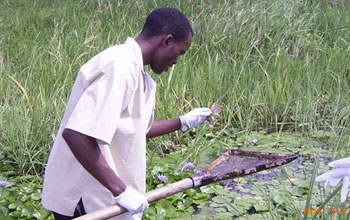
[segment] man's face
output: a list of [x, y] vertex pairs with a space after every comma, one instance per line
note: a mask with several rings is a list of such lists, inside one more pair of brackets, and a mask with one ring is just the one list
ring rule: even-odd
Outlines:
[[158, 49], [154, 55], [151, 60], [150, 65], [152, 69], [156, 74], [160, 74], [164, 71], [167, 71], [169, 67], [173, 66], [172, 65], [177, 63], [178, 56], [179, 56], [185, 53], [190, 46], [192, 41], [192, 34], [189, 34], [187, 38], [183, 41], [179, 42], [175, 42], [173, 39], [172, 35], [167, 35], [162, 42], [162, 46]]

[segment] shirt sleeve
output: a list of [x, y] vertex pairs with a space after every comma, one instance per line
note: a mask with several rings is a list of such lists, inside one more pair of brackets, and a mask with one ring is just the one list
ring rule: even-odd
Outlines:
[[121, 65], [116, 66], [114, 62], [111, 62], [103, 67], [93, 80], [86, 85], [88, 85], [82, 94], [74, 108], [67, 122], [66, 127], [97, 139], [101, 140], [106, 143], [110, 144], [118, 125], [118, 123], [122, 110], [126, 107], [128, 102], [129, 102], [132, 91], [132, 84], [131, 70]]

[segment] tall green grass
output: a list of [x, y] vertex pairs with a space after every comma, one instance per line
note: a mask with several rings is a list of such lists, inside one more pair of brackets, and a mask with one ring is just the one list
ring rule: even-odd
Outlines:
[[[194, 27], [195, 34], [192, 45], [187, 53], [181, 58], [176, 66], [160, 77], [153, 75], [158, 84], [156, 118], [161, 119], [175, 117], [195, 107], [219, 104], [223, 109], [220, 121], [222, 127], [235, 127], [244, 131], [258, 130], [279, 131], [287, 129], [310, 135], [316, 130], [323, 129], [334, 133], [333, 145], [337, 151], [345, 150], [349, 146], [348, 129], [350, 108], [349, 104], [350, 50], [350, 17], [349, 4], [344, 1], [309, 1], [305, 0], [245, 1], [157, 1], [110, 1], [106, 0], [92, 1], [42, 1], [1, 0], [0, 5], [0, 49], [1, 53], [0, 74], [0, 158], [3, 163], [13, 163], [18, 169], [18, 174], [41, 174], [64, 111], [69, 94], [79, 67], [98, 52], [112, 45], [123, 42], [127, 36], [135, 37], [140, 31], [147, 14], [156, 7], [169, 6], [178, 8], [186, 14]], [[152, 141], [151, 147], [164, 143], [165, 139], [160, 138]], [[176, 136], [168, 136], [171, 140], [176, 141]]]

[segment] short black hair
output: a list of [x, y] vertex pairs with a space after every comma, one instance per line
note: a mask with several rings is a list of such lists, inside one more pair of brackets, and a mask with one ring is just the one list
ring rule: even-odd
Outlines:
[[141, 34], [147, 39], [164, 34], [170, 34], [174, 36], [174, 41], [179, 42], [185, 40], [190, 33], [193, 37], [193, 31], [189, 22], [186, 16], [182, 12], [174, 8], [166, 7], [164, 8], [159, 8], [152, 11], [148, 16], [143, 27]]

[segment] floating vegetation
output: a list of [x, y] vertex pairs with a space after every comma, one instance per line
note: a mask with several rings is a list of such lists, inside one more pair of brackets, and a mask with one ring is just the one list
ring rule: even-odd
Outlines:
[[[191, 175], [204, 168], [211, 161], [223, 152], [229, 149], [278, 153], [285, 153], [289, 154], [299, 152], [300, 157], [294, 161], [281, 167], [263, 171], [247, 176], [223, 181], [218, 184], [212, 184], [196, 189], [191, 189], [152, 204], [146, 212], [145, 219], [155, 219], [151, 216], [160, 215], [169, 218], [180, 215], [184, 217], [189, 216], [188, 212], [191, 211], [191, 219], [259, 219], [264, 218], [271, 219], [274, 214], [282, 218], [294, 218], [299, 219], [303, 218], [310, 185], [310, 181], [314, 168], [317, 153], [320, 152], [318, 174], [329, 170], [327, 165], [331, 160], [331, 156], [325, 143], [316, 137], [307, 137], [294, 133], [278, 133], [252, 132], [248, 135], [240, 134], [229, 129], [218, 137], [214, 130], [211, 137], [216, 137], [215, 142], [211, 143], [209, 138], [210, 145], [198, 156], [196, 169], [191, 172], [187, 169], [177, 168], [182, 162], [185, 155], [189, 155], [188, 149], [171, 153], [164, 158], [154, 159], [153, 164], [153, 170], [160, 170], [165, 173], [174, 181]], [[317, 208], [331, 191], [330, 189], [326, 190], [319, 184], [314, 184], [310, 207]], [[327, 207], [337, 207], [337, 200], [332, 201]], [[250, 140], [254, 138], [260, 140], [255, 146]], [[183, 207], [188, 211], [180, 211], [177, 207]], [[164, 205], [164, 213], [159, 213]], [[161, 167], [157, 164], [169, 164]], [[162, 187], [161, 183], [154, 187]], [[241, 161], [243, 167], [245, 162]]]

